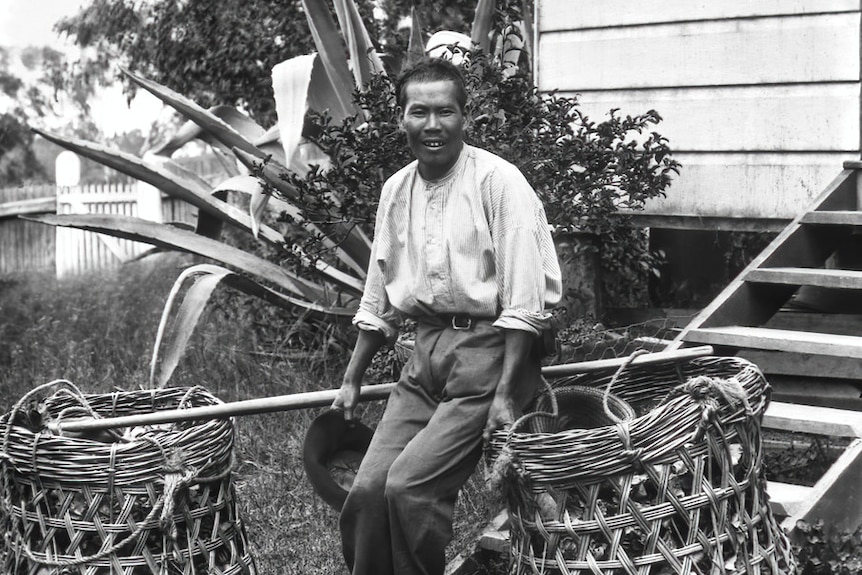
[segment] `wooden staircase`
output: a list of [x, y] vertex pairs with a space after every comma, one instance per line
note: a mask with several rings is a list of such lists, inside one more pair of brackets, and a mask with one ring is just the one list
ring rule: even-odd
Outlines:
[[[687, 346], [709, 344], [721, 355], [741, 355], [757, 363], [773, 383], [770, 372], [808, 382], [805, 392], [789, 400], [812, 406], [772, 401], [763, 428], [852, 438], [849, 447], [813, 488], [771, 482], [768, 488], [775, 513], [785, 518], [782, 525], [793, 537], [797, 520], [823, 519], [829, 526], [853, 530], [862, 520], [862, 426], [862, 405], [858, 386], [862, 379], [862, 161], [845, 162], [843, 171], [803, 213], [787, 226], [761, 254], [679, 333], [666, 349], [672, 350]], [[818, 407], [836, 378], [850, 381], [849, 393], [825, 402], [834, 408]]]
[[[858, 385], [862, 378], [862, 161], [846, 162], [840, 174], [803, 214], [790, 223], [760, 255], [678, 334], [663, 351], [706, 344], [713, 347], [716, 355], [741, 355], [757, 363], [765, 372], [800, 378], [843, 379]], [[772, 509], [791, 538], [799, 536], [796, 521], [822, 519], [833, 529], [852, 531], [862, 522], [862, 404], [856, 389], [856, 404], [846, 398], [837, 399], [832, 407], [817, 406], [817, 394], [832, 383], [810, 386], [811, 395], [798, 404], [774, 399], [764, 415], [763, 428], [844, 438], [850, 442], [840, 457], [812, 488], [770, 481], [767, 487]], [[457, 558], [447, 567], [446, 575], [470, 575], [481, 572], [476, 558], [486, 552], [507, 553], [509, 544], [508, 517], [504, 510], [491, 521], [478, 541], [477, 550]], [[855, 302], [855, 308], [848, 308], [847, 301]], [[856, 409], [837, 409], [850, 405]]]
[[[720, 354], [745, 356], [761, 366], [766, 373], [807, 378], [843, 378], [857, 386], [862, 378], [862, 228], [861, 194], [862, 162], [845, 162], [844, 169], [808, 209], [787, 226], [762, 253], [680, 332], [667, 349], [673, 350], [683, 346], [709, 344]], [[814, 386], [810, 398], [816, 403], [819, 390]]]

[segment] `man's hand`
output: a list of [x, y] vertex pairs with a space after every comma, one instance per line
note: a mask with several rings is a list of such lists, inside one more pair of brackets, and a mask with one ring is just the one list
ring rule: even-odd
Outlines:
[[343, 411], [345, 420], [349, 422], [354, 420], [354, 410], [358, 402], [363, 375], [370, 364], [374, 355], [385, 342], [385, 338], [380, 332], [360, 330], [358, 338], [343, 378], [341, 386], [331, 407]]
[[493, 432], [499, 429], [504, 429], [512, 425], [516, 419], [517, 415], [517, 410], [511, 398], [502, 394], [497, 393], [490, 407], [487, 420], [483, 434], [484, 443], [489, 443]]
[[331, 407], [331, 408], [343, 411], [344, 419], [349, 422], [354, 421], [354, 410], [358, 402], [360, 392], [361, 382], [354, 382], [345, 380], [342, 384]]

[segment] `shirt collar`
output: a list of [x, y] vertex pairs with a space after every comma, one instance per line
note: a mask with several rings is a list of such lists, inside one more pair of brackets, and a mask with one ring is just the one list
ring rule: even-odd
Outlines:
[[465, 164], [469, 146], [465, 142], [454, 165], [441, 177], [435, 180], [426, 180], [418, 173], [418, 168], [416, 173], [421, 182], [430, 187], [437, 187], [446, 183], [453, 179], [463, 166]]

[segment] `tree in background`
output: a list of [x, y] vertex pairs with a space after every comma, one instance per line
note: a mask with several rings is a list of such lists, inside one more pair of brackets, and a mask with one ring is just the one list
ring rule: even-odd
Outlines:
[[10, 52], [0, 46], [0, 104], [3, 110], [0, 114], [0, 186], [14, 186], [35, 181], [44, 181], [46, 176], [37, 159], [33, 149], [33, 136], [28, 127], [28, 110], [21, 104], [28, 99], [28, 90], [24, 80], [10, 70]]
[[[260, 125], [269, 126], [276, 122], [271, 76], [273, 66], [292, 57], [316, 50], [299, 0], [224, 0], [216, 4], [208, 0], [94, 0], [76, 14], [57, 23], [55, 30], [71, 37], [86, 52], [79, 62], [56, 70], [55, 80], [69, 90], [84, 92], [98, 84], [116, 81], [118, 64], [183, 94], [205, 108], [221, 104], [244, 108]], [[476, 0], [358, 0], [357, 5], [365, 23], [378, 39], [377, 48], [390, 73], [397, 74], [408, 46], [411, 10], [414, 6], [425, 31], [450, 30], [469, 34], [476, 8]], [[532, 9], [529, 1], [505, 2], [501, 13]], [[130, 94], [135, 89], [128, 83]]]
[[[164, 0], [149, 2], [134, 0], [94, 0], [76, 15], [59, 21], [54, 29], [70, 36], [78, 46], [87, 49], [66, 80], [68, 84], [91, 87], [97, 82], [108, 83], [116, 80], [119, 64], [182, 93], [204, 107], [222, 104], [244, 108], [261, 125], [271, 125], [276, 121], [270, 71], [277, 64], [292, 57], [313, 51], [314, 47], [299, 0], [223, 0], [217, 3], [207, 0]], [[365, 6], [370, 13], [369, 2]]]

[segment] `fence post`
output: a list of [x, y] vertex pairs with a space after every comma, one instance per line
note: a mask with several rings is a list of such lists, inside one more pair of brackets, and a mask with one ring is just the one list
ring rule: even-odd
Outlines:
[[[68, 151], [62, 151], [55, 160], [55, 175], [57, 205], [55, 210], [58, 214], [74, 212], [72, 206], [62, 200], [62, 196], [71, 193], [71, 188], [78, 187], [80, 180], [80, 160], [74, 152]], [[56, 231], [55, 264], [56, 277], [61, 278], [75, 273], [78, 260], [76, 256], [83, 240], [83, 233], [82, 231], [57, 226]]]
[[161, 190], [143, 181], [137, 181], [135, 184], [137, 188], [137, 215], [139, 218], [160, 223], [164, 222], [163, 216]]

